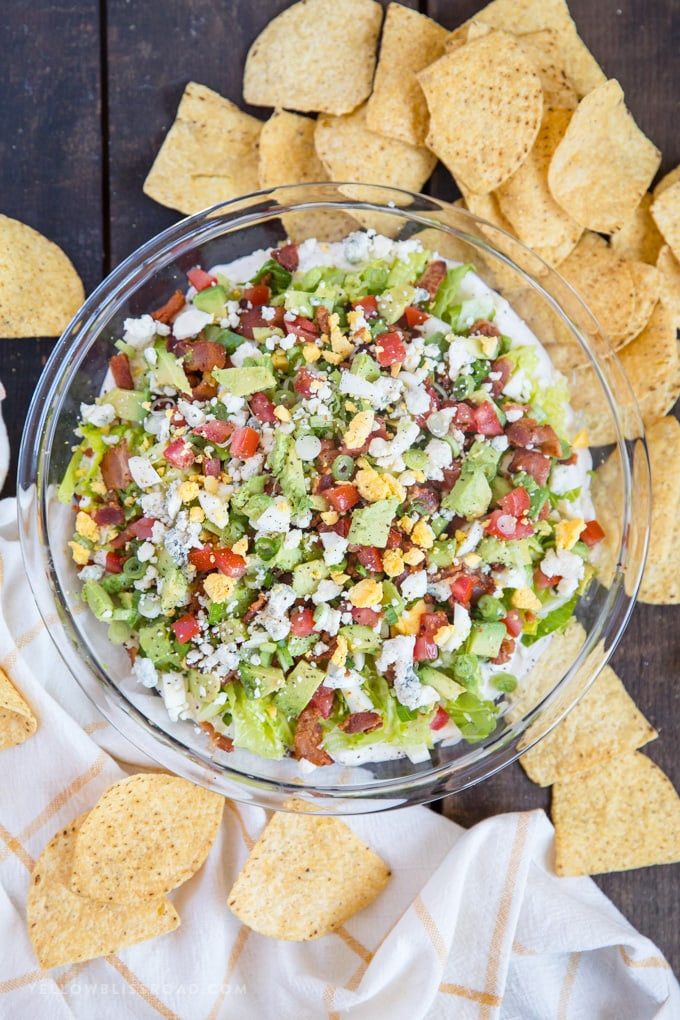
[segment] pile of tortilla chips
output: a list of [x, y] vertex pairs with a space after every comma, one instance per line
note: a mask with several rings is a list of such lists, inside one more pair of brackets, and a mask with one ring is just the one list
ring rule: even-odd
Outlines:
[[80, 816], [54, 836], [37, 860], [31, 878], [27, 903], [27, 925], [37, 958], [44, 969], [109, 955], [125, 947], [174, 930], [181, 920], [166, 894], [193, 876], [204, 862], [217, 835], [223, 813], [223, 798], [180, 778], [158, 773], [134, 775], [111, 786], [90, 811]]
[[242, 922], [261, 934], [282, 940], [299, 941], [315, 939], [334, 931], [353, 915], [373, 901], [389, 881], [390, 872], [385, 863], [355, 835], [345, 823], [335, 817], [321, 817], [304, 813], [304, 803], [298, 808], [289, 803], [290, 813], [274, 813], [254, 846], [228, 897], [228, 906]]

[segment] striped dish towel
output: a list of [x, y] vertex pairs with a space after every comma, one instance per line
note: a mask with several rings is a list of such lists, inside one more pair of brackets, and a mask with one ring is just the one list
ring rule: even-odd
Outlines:
[[0, 663], [39, 718], [38, 732], [22, 745], [0, 752], [0, 1016], [20, 1020], [114, 1017], [118, 1020], [302, 1020], [455, 1018], [465, 1020], [562, 1020], [609, 1017], [625, 1020], [680, 1017], [680, 989], [665, 960], [651, 942], [637, 933], [590, 879], [558, 879], [552, 871], [553, 833], [543, 812], [498, 815], [466, 831], [422, 807], [354, 818], [348, 823], [390, 866], [394, 875], [384, 893], [335, 933], [309, 943], [274, 942], [243, 927], [226, 906], [228, 892], [268, 817], [261, 809], [227, 802], [220, 834], [202, 870], [170, 896], [183, 922], [176, 931], [102, 959], [42, 972], [26, 932], [25, 903], [32, 865], [55, 832], [93, 805], [111, 783], [149, 764], [101, 719], [59, 660], [35, 608], [23, 570], [16, 533], [14, 500], [0, 503]]

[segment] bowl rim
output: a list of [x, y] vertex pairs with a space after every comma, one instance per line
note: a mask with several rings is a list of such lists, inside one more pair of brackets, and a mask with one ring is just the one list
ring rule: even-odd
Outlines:
[[[644, 428], [630, 382], [597, 320], [571, 285], [541, 257], [494, 224], [442, 200], [396, 188], [347, 182], [323, 182], [266, 189], [218, 204], [184, 218], [143, 243], [102, 280], [69, 323], [54, 348], [40, 378], [28, 411], [19, 454], [17, 507], [21, 547], [29, 582], [43, 620], [57, 608], [65, 640], [52, 636], [61, 657], [83, 691], [119, 732], [138, 748], [167, 767], [202, 784], [216, 786], [236, 800], [252, 800], [247, 791], [257, 788], [256, 803], [265, 803], [270, 793], [277, 803], [281, 795], [329, 799], [343, 810], [376, 810], [382, 798], [404, 795], [409, 803], [423, 802], [472, 786], [510, 764], [552, 729], [587, 689], [610, 658], [630, 619], [643, 571], [649, 536], [650, 474]], [[217, 762], [209, 752], [204, 755], [162, 730], [126, 697], [99, 662], [76, 651], [69, 610], [62, 602], [47, 541], [47, 496], [43, 483], [48, 474], [51, 432], [56, 410], [78, 365], [105, 328], [116, 306], [156, 268], [168, 265], [190, 238], [194, 247], [224, 233], [225, 217], [234, 232], [287, 213], [330, 208], [390, 213], [425, 227], [433, 227], [485, 249], [508, 265], [547, 301], [575, 334], [595, 370], [613, 418], [623, 477], [623, 511], [622, 536], [615, 576], [597, 620], [569, 669], [541, 700], [511, 726], [472, 746], [459, 758], [403, 776], [362, 783], [323, 786], [264, 777]], [[621, 411], [599, 357], [584, 337], [583, 332], [541, 282], [483, 236], [483, 227], [504, 238], [541, 270], [543, 279], [556, 280], [592, 324], [604, 346], [615, 383], [627, 393], [626, 413], [635, 421], [634, 439], [625, 439]], [[600, 641], [609, 641], [585, 688], [577, 693], [561, 714], [531, 742], [517, 749], [518, 739], [561, 697]], [[482, 237], [454, 229], [435, 217], [454, 212], [456, 219], [481, 233]], [[642, 503], [643, 533], [634, 550], [627, 541], [631, 527], [641, 528], [639, 506], [633, 518], [634, 499]], [[445, 780], [466, 770], [471, 776], [448, 791]], [[633, 484], [633, 447], [635, 452], [635, 488]], [[406, 206], [392, 204], [398, 199], [410, 203]], [[401, 801], [383, 806], [404, 806]], [[355, 197], [364, 189], [366, 198]], [[130, 719], [136, 724], [131, 735]]]

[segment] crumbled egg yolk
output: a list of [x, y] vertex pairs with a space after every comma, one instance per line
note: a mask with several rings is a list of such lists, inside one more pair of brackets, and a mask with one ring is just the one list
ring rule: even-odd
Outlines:
[[555, 526], [555, 536], [556, 550], [568, 550], [572, 548], [578, 540], [585, 527], [585, 521], [579, 518], [577, 519], [559, 521]]
[[313, 343], [305, 343], [302, 349], [303, 357], [307, 363], [314, 363], [320, 359], [321, 353], [320, 349]]
[[237, 542], [233, 544], [232, 549], [233, 552], [241, 556], [246, 556], [248, 551], [248, 539], [245, 535], [237, 541]]
[[348, 596], [352, 605], [358, 608], [369, 608], [381, 602], [383, 597], [383, 587], [382, 583], [369, 579], [364, 579], [349, 589]]
[[342, 635], [338, 635], [336, 648], [330, 659], [331, 663], [337, 667], [343, 667], [346, 661], [349, 649], [347, 639]]
[[189, 513], [189, 518], [190, 522], [195, 523], [202, 523], [205, 519], [205, 513], [200, 506], [195, 506], [190, 508]]
[[279, 421], [283, 423], [287, 423], [291, 421], [291, 414], [289, 410], [283, 405], [277, 405], [274, 409], [274, 414]]
[[87, 564], [89, 560], [89, 550], [76, 541], [69, 541], [68, 545], [71, 549], [72, 553], [72, 557], [75, 563], [80, 566], [83, 566]]
[[583, 428], [576, 434], [571, 443], [572, 450], [585, 449], [590, 445], [590, 440], [588, 432], [586, 428]]
[[383, 571], [390, 577], [395, 577], [400, 575], [404, 570], [404, 559], [402, 554], [399, 550], [393, 549], [387, 549], [383, 555]]
[[420, 520], [414, 527], [411, 533], [411, 538], [414, 543], [424, 549], [430, 549], [434, 544], [435, 538], [433, 530], [424, 520]]
[[75, 526], [76, 532], [86, 538], [93, 542], [97, 542], [100, 536], [100, 531], [95, 521], [86, 512], [79, 511], [76, 517]]
[[198, 497], [199, 489], [197, 482], [193, 481], [184, 481], [177, 489], [177, 495], [183, 503], [189, 503]]
[[401, 503], [406, 497], [406, 493], [404, 488], [398, 480], [388, 473], [380, 474], [366, 462], [362, 460], [362, 464], [353, 481], [362, 497], [369, 502], [376, 502], [394, 495]]
[[529, 588], [519, 588], [512, 594], [511, 602], [514, 608], [535, 611], [542, 609], [542, 604], [533, 591]]
[[425, 553], [420, 549], [416, 548], [412, 548], [403, 554], [403, 559], [404, 563], [410, 566], [415, 566], [422, 562], [425, 558]]
[[408, 636], [417, 635], [419, 630], [421, 616], [427, 609], [425, 601], [421, 598], [407, 611], [403, 614], [391, 628], [392, 635], [404, 635]]
[[203, 583], [204, 589], [209, 598], [214, 602], [219, 603], [225, 602], [231, 595], [236, 585], [236, 580], [225, 575], [219, 572], [208, 574]]
[[355, 450], [361, 448], [365, 443], [373, 429], [375, 420], [375, 413], [371, 410], [360, 412], [353, 417], [348, 426], [343, 436], [344, 445], [351, 450]]

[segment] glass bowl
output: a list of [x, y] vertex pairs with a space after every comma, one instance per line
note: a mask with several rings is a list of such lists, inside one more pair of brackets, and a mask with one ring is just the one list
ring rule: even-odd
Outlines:
[[[79, 684], [111, 724], [143, 752], [172, 772], [241, 801], [278, 809], [292, 796], [313, 811], [336, 814], [368, 812], [436, 799], [478, 783], [509, 764], [553, 727], [586, 690], [613, 651], [629, 619], [644, 564], [649, 527], [649, 471], [640, 415], [622, 368], [596, 321], [566, 282], [533, 253], [499, 229], [461, 209], [429, 197], [375, 186], [326, 183], [277, 188], [220, 205], [183, 220], [148, 242], [121, 264], [91, 295], [59, 340], [41, 377], [30, 408], [20, 453], [18, 513], [23, 554], [32, 590], [58, 650]], [[476, 744], [435, 745], [427, 761], [416, 763], [406, 758], [370, 765], [301, 769], [295, 760], [270, 761], [244, 751], [222, 752], [190, 721], [171, 722], [160, 697], [132, 679], [127, 653], [107, 640], [106, 626], [91, 618], [79, 597], [80, 586], [66, 543], [72, 529], [73, 513], [57, 501], [56, 491], [70, 457], [80, 402], [91, 402], [98, 393], [125, 318], [138, 316], [163, 304], [177, 288], [186, 289], [186, 270], [197, 264], [207, 268], [282, 242], [286, 235], [297, 241], [313, 235], [325, 240], [343, 237], [350, 229], [373, 229], [397, 239], [421, 237], [426, 246], [453, 260], [473, 263], [479, 275], [508, 299], [546, 344], [573, 384], [572, 398], [591, 434], [594, 466], [607, 461], [602, 510], [607, 520], [607, 547], [599, 558], [596, 577], [576, 607], [576, 626], [541, 659], [518, 697], [510, 696], [493, 734]]]

